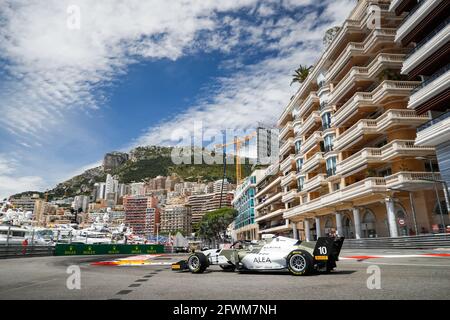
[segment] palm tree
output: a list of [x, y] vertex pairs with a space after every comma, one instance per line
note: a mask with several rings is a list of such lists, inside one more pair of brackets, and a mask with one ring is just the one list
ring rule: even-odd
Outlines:
[[300, 83], [300, 84], [304, 82], [308, 76], [310, 71], [311, 70], [313, 66], [309, 66], [309, 67], [302, 65], [300, 65], [294, 72], [293, 76], [292, 74], [293, 79], [292, 80], [291, 85], [296, 82]]

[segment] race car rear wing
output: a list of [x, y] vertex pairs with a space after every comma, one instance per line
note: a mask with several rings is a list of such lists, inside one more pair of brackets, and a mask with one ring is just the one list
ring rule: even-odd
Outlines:
[[313, 253], [315, 260], [320, 261], [339, 261], [339, 254], [341, 250], [344, 241], [344, 237], [338, 237], [334, 238], [328, 237], [319, 237], [316, 243]]

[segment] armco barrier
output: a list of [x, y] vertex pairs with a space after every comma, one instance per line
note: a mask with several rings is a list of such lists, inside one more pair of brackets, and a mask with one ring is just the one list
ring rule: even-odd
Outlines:
[[80, 255], [96, 255], [119, 254], [147, 254], [164, 253], [164, 245], [137, 245], [115, 244], [99, 244], [95, 245], [81, 244], [57, 244], [55, 247], [55, 256]]
[[24, 247], [20, 245], [12, 245], [6, 246], [4, 245], [0, 245], [0, 258], [14, 258], [25, 257], [48, 256], [52, 256], [54, 253], [54, 248], [51, 246], [30, 246]]
[[437, 234], [435, 235], [428, 235], [408, 236], [393, 238], [384, 237], [382, 238], [347, 239], [344, 240], [343, 249], [417, 249], [446, 248], [450, 248], [450, 234]]

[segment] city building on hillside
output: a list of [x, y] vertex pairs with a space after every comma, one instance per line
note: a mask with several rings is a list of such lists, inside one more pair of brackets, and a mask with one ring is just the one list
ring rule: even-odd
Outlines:
[[77, 195], [79, 196], [75, 196], [71, 206], [74, 210], [79, 210], [80, 208], [82, 212], [87, 212], [89, 208], [90, 197], [85, 195]]
[[36, 221], [38, 226], [45, 226], [46, 222], [46, 217], [49, 215], [55, 215], [57, 210], [57, 206], [49, 203], [42, 199], [37, 199], [35, 202], [33, 214], [33, 220], [35, 220]]
[[[440, 174], [431, 172], [425, 157], [432, 157], [435, 153], [434, 147], [415, 145], [416, 129], [431, 119], [428, 114], [419, 114], [408, 108], [411, 102], [410, 95], [420, 83], [400, 75], [410, 48], [395, 40], [404, 18], [389, 11], [390, 1], [378, 0], [360, 0], [312, 69], [278, 120], [280, 131], [280, 144], [281, 200], [284, 205], [283, 219], [292, 226], [292, 236], [308, 240], [333, 232], [348, 238], [393, 237], [438, 231], [439, 217], [436, 213], [439, 202], [434, 191], [433, 177], [440, 179]], [[372, 10], [374, 5], [380, 10]]]
[[130, 187], [130, 195], [135, 196], [143, 196], [146, 194], [145, 189], [145, 184], [142, 182], [138, 182], [140, 183], [131, 183], [129, 187]]
[[[449, 225], [449, 214], [450, 172], [450, 44], [450, 1], [430, 0], [431, 1], [396, 0], [391, 2], [390, 10], [400, 16], [408, 13], [397, 31], [396, 41], [405, 46], [410, 46], [412, 42], [414, 46], [409, 52], [403, 63], [401, 74], [408, 75], [408, 79], [418, 79], [422, 80], [419, 86], [412, 91], [408, 104], [408, 109], [414, 110], [420, 115], [427, 114], [432, 119], [417, 128], [416, 146], [429, 147], [435, 147], [438, 165], [437, 171], [441, 172], [442, 180], [436, 182], [436, 186], [446, 192], [445, 198], [441, 198], [441, 206], [438, 210], [442, 209], [444, 214], [439, 224]], [[435, 159], [429, 157], [430, 169], [434, 166]]]
[[184, 235], [190, 235], [192, 231], [192, 220], [191, 207], [181, 204], [177, 205], [167, 205], [161, 210], [160, 223], [160, 233], [166, 234], [180, 232]]
[[265, 171], [264, 169], [259, 169], [252, 172], [250, 176], [246, 177], [240, 185], [239, 184], [234, 192], [234, 197], [232, 203], [232, 205], [238, 212], [233, 225], [235, 229], [234, 235], [237, 239], [244, 240], [253, 240], [258, 239], [258, 225], [255, 221], [255, 203], [256, 185], [260, 178], [264, 175]]
[[15, 209], [20, 209], [24, 211], [25, 212], [29, 211], [34, 212], [35, 208], [35, 203], [39, 198], [39, 194], [34, 194], [30, 196], [22, 196], [19, 198], [10, 198], [9, 200], [12, 205]]
[[[225, 178], [225, 179], [216, 180], [213, 185], [213, 191], [214, 193], [227, 192], [232, 190], [232, 186], [230, 182]], [[222, 186], [223, 184], [223, 188], [222, 190]]]
[[156, 234], [157, 225], [160, 221], [159, 213], [158, 202], [157, 198], [150, 196], [125, 196], [123, 202], [124, 209], [125, 213], [125, 224], [133, 229], [133, 233], [147, 237]]
[[191, 207], [192, 217], [192, 223], [195, 224], [199, 223], [206, 212], [209, 212], [218, 209], [222, 207], [231, 207], [231, 202], [233, 198], [233, 193], [229, 192], [221, 194], [219, 191], [219, 193], [215, 193], [201, 194], [189, 196], [187, 204]]

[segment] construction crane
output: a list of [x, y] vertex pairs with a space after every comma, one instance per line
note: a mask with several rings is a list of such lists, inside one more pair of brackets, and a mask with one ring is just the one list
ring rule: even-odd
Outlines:
[[216, 150], [221, 148], [223, 151], [223, 176], [221, 190], [220, 204], [219, 206], [221, 209], [222, 202], [222, 198], [224, 181], [226, 176], [226, 147], [233, 145], [235, 146], [236, 166], [236, 184], [240, 183], [242, 179], [242, 171], [240, 155], [240, 151], [242, 146], [246, 144], [256, 136], [257, 132], [256, 131], [242, 137], [234, 137], [233, 142], [223, 144], [219, 144], [215, 145]]

